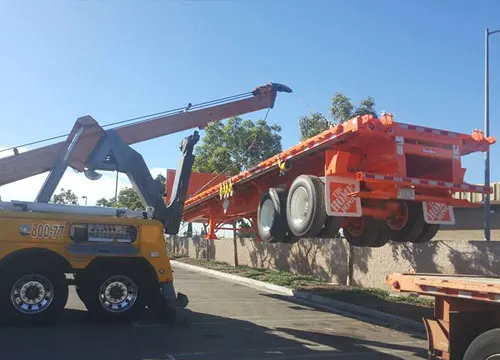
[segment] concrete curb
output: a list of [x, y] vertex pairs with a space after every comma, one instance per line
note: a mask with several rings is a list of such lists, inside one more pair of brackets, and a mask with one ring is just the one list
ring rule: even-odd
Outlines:
[[264, 291], [281, 295], [289, 296], [306, 303], [329, 311], [338, 312], [346, 312], [352, 315], [356, 315], [364, 320], [376, 320], [394, 325], [405, 327], [425, 335], [425, 329], [423, 323], [418, 322], [410, 319], [370, 309], [355, 305], [306, 292], [298, 291], [282, 286], [271, 284], [265, 282], [239, 276], [197, 266], [173, 260], [171, 260], [172, 266], [204, 274]]
[[239, 284], [244, 285], [255, 288], [259, 290], [263, 290], [268, 291], [272, 293], [277, 293], [281, 295], [294, 296], [293, 290], [285, 287], [264, 282], [232, 274], [230, 274], [218, 271], [180, 262], [173, 260], [171, 260], [172, 265], [181, 268], [213, 276], [219, 278], [234, 282]]

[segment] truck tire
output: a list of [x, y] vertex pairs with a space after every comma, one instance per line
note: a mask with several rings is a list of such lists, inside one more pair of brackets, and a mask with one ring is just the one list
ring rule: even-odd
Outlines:
[[286, 213], [288, 226], [292, 234], [300, 238], [309, 238], [317, 236], [325, 224], [326, 218], [325, 195], [323, 182], [317, 176], [301, 175], [294, 180], [289, 190], [287, 200]]
[[266, 243], [270, 243], [285, 242], [285, 240], [289, 231], [286, 218], [286, 199], [287, 195], [285, 190], [280, 188], [271, 188], [262, 195], [257, 212], [257, 223], [258, 233], [261, 239]]
[[496, 360], [500, 359], [500, 328], [496, 328], [485, 332], [476, 337], [471, 343], [465, 352], [463, 360]]
[[43, 264], [38, 262], [17, 264], [7, 269], [2, 269], [0, 279], [1, 288], [0, 293], [0, 316], [5, 323], [10, 324], [25, 324], [34, 325], [55, 323], [63, 313], [68, 297], [68, 286], [64, 272], [51, 264]]
[[350, 245], [358, 247], [380, 247], [385, 245], [389, 239], [388, 233], [384, 227], [382, 222], [375, 219], [375, 218], [367, 216], [363, 216], [359, 218], [350, 218], [348, 224], [342, 227], [344, 236]]
[[137, 266], [132, 262], [111, 261], [92, 268], [85, 276], [85, 280], [80, 289], [85, 304], [92, 317], [98, 320], [117, 322], [132, 321], [140, 318], [153, 293], [153, 282], [147, 272], [141, 266]]
[[395, 242], [415, 242], [422, 233], [426, 224], [424, 220], [423, 213], [422, 203], [411, 201], [401, 201], [400, 204], [402, 211], [398, 216], [387, 220], [386, 223], [390, 239]]
[[440, 226], [439, 224], [428, 224], [426, 223], [422, 232], [417, 238], [414, 242], [415, 243], [424, 243], [429, 241], [432, 240], [439, 230]]

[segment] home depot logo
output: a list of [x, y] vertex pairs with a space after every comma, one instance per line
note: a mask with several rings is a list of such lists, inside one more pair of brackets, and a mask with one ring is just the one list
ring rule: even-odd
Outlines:
[[335, 189], [331, 193], [330, 201], [331, 205], [331, 210], [334, 212], [350, 213], [356, 211], [355, 206], [353, 210], [353, 206], [356, 200], [353, 196], [349, 196], [349, 194], [356, 191], [354, 184], [346, 184], [332, 183], [331, 188], [335, 185]]
[[438, 221], [442, 221], [444, 220], [448, 221], [450, 220], [449, 209], [448, 205], [446, 204], [435, 202], [429, 202], [425, 205], [427, 205], [427, 215], [430, 220]]

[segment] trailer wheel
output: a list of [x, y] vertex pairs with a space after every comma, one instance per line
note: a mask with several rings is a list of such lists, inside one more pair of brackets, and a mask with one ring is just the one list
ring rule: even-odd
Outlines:
[[56, 267], [37, 263], [31, 264], [19, 264], [12, 268], [2, 270], [3, 273], [0, 280], [1, 287], [0, 294], [0, 314], [7, 323], [20, 324], [43, 324], [55, 322], [62, 314], [68, 298], [68, 288], [64, 272]]
[[471, 343], [465, 352], [463, 360], [500, 360], [500, 343], [498, 340], [500, 337], [500, 328], [496, 328], [485, 332], [475, 338]]
[[423, 217], [423, 211], [421, 203], [410, 201], [400, 201], [400, 211], [391, 218], [386, 221], [387, 228], [389, 233], [389, 237], [392, 241], [399, 242], [415, 242], [423, 231], [426, 224]]
[[287, 199], [286, 213], [288, 226], [294, 235], [301, 238], [316, 237], [323, 227], [326, 219], [326, 214], [324, 184], [318, 177], [306, 175], [301, 175], [294, 180], [290, 188]]
[[340, 229], [341, 225], [339, 218], [331, 216], [327, 216], [325, 223], [323, 227], [320, 231], [317, 236], [319, 238], [336, 238]]
[[380, 247], [385, 245], [389, 239], [388, 233], [384, 227], [382, 222], [368, 216], [363, 216], [358, 218], [349, 218], [344, 220], [343, 232], [344, 236], [350, 244], [350, 245], [360, 247]]
[[271, 188], [263, 194], [257, 212], [257, 221], [258, 233], [260, 237], [264, 242], [269, 243], [286, 242], [287, 238], [288, 226], [286, 220], [286, 199], [287, 195], [284, 189], [278, 188]]
[[85, 304], [90, 314], [95, 318], [99, 320], [112, 321], [127, 321], [139, 319], [146, 305], [151, 298], [153, 287], [152, 281], [149, 278], [142, 267], [136, 266], [132, 263], [110, 262], [102, 266], [98, 266], [85, 275], [85, 281], [81, 289]]
[[432, 240], [439, 230], [440, 226], [439, 224], [428, 224], [426, 223], [422, 232], [413, 243], [424, 243], [429, 241]]

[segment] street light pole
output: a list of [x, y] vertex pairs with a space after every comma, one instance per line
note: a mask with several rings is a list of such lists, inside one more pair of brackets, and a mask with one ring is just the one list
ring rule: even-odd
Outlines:
[[114, 199], [115, 203], [117, 203], [118, 189], [118, 179], [119, 173], [120, 172], [116, 171], [116, 175], [115, 188], [115, 194]]
[[85, 206], [87, 206], [87, 196], [82, 196], [83, 199], [85, 199]]
[[[484, 122], [484, 126], [485, 136], [489, 138], [489, 36], [496, 33], [500, 32], [500, 30], [490, 31], [486, 27], [485, 34], [485, 99]], [[485, 194], [484, 207], [484, 241], [490, 241], [490, 219], [491, 215], [490, 208], [490, 194]], [[489, 146], [485, 153], [485, 187], [490, 188], [490, 153]]]

